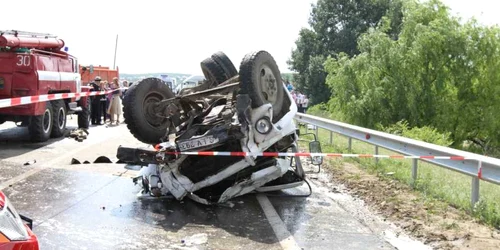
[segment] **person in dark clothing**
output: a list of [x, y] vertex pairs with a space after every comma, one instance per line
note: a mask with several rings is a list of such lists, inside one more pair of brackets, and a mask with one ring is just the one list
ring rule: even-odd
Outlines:
[[[100, 100], [101, 96], [91, 96], [91, 124], [94, 125], [100, 125], [101, 123], [101, 111], [100, 104], [101, 106]], [[101, 91], [100, 83], [101, 79], [98, 75], [94, 80], [94, 81], [89, 84], [89, 86], [93, 87], [91, 91], [95, 92], [96, 91]]]
[[[103, 124], [106, 124], [106, 120], [109, 119], [110, 119], [109, 114], [107, 114], [107, 110], [109, 105], [109, 100], [107, 97], [108, 95], [106, 94], [98, 97], [100, 97], [100, 104], [101, 114], [103, 117]], [[101, 92], [102, 91], [107, 91], [108, 89], [108, 85], [107, 81], [104, 81], [100, 83]]]

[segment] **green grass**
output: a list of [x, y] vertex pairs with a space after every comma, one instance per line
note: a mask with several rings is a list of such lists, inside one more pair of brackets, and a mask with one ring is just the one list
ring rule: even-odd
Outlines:
[[[418, 176], [414, 188], [422, 193], [426, 198], [435, 199], [446, 202], [452, 206], [473, 215], [481, 221], [496, 228], [500, 228], [500, 186], [483, 181], [480, 182], [480, 202], [471, 210], [471, 184], [472, 178], [468, 176], [431, 164], [420, 161], [418, 163]], [[400, 182], [412, 185], [412, 179], [411, 175], [412, 159], [385, 159], [381, 158], [377, 165], [374, 158], [342, 158], [344, 159], [330, 161], [335, 168], [341, 167], [338, 161], [345, 161], [355, 163], [360, 167], [366, 171], [373, 174], [382, 174], [388, 178], [394, 179]], [[361, 141], [352, 140], [352, 151], [348, 151], [348, 138], [337, 134], [333, 133], [333, 145], [329, 145], [330, 139], [330, 132], [319, 128], [318, 135], [324, 153], [350, 153], [371, 154], [375, 154], [375, 146], [369, 144]], [[379, 154], [393, 155], [397, 153], [384, 149], [379, 148]], [[301, 133], [305, 133], [305, 129], [301, 128]], [[304, 136], [308, 139], [312, 139], [312, 136]], [[390, 172], [394, 173], [390, 175], [385, 175]]]

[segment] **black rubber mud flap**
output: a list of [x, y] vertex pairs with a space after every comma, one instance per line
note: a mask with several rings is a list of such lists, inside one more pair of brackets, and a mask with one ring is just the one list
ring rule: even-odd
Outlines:
[[70, 163], [72, 165], [80, 164], [82, 163], [78, 160], [74, 158], [73, 157]]
[[108, 157], [104, 156], [100, 156], [92, 163], [113, 163]]

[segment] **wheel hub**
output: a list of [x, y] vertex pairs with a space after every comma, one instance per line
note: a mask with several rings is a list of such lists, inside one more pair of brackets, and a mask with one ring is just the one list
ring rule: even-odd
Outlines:
[[161, 98], [154, 94], [150, 94], [152, 95], [147, 96], [144, 101], [143, 104], [143, 112], [147, 122], [151, 125], [155, 127], [157, 127], [161, 126], [164, 119], [164, 118], [160, 117], [156, 114], [155, 109], [156, 105], [161, 101]]
[[64, 127], [65, 119], [65, 115], [64, 108], [61, 107], [58, 112], [58, 124], [59, 128], [63, 129], [62, 128]]
[[271, 69], [266, 65], [264, 65], [260, 71], [260, 83], [261, 91], [266, 100], [271, 103], [274, 104], [277, 100], [278, 93], [277, 82], [276, 78], [273, 73]]
[[49, 131], [50, 127], [51, 121], [50, 111], [47, 109], [44, 114], [43, 119], [43, 129], [45, 133], [51, 132]]

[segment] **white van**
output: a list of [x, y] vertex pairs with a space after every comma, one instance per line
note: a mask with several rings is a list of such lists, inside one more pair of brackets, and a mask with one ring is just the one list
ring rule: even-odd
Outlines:
[[160, 77], [159, 78], [165, 82], [171, 89], [175, 89], [173, 88], [177, 85], [176, 78], [169, 77], [168, 75], [160, 75]]
[[182, 83], [175, 85], [174, 84], [175, 88], [174, 92], [177, 94], [184, 88], [194, 87], [198, 85], [199, 85], [200, 82], [205, 80], [205, 77], [200, 75], [191, 75], [182, 82]]

